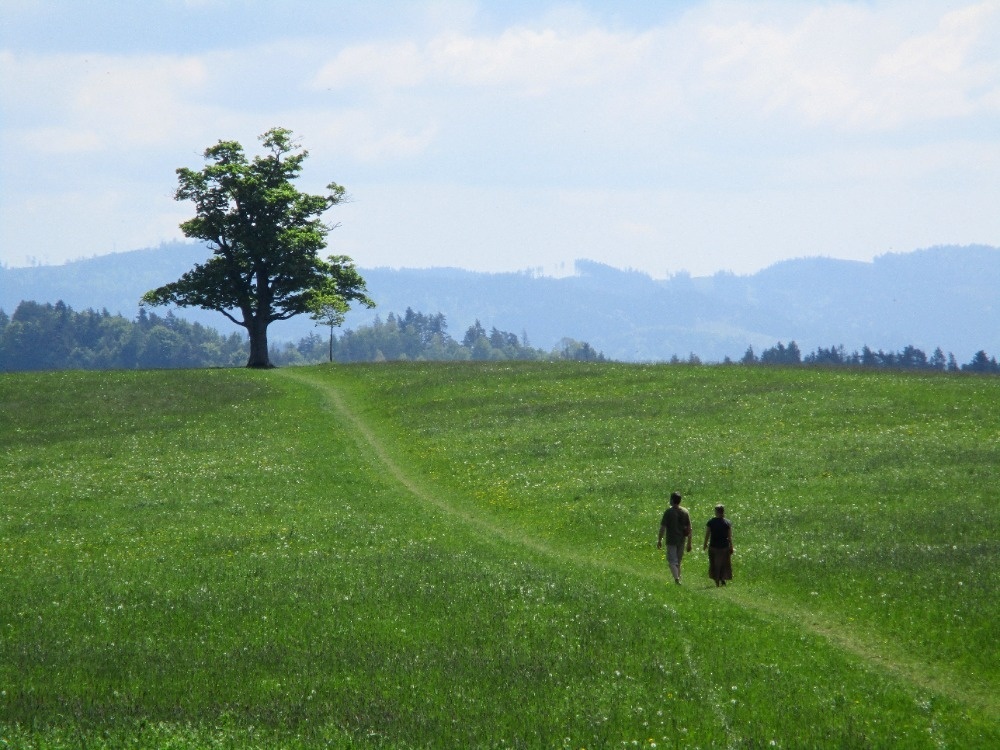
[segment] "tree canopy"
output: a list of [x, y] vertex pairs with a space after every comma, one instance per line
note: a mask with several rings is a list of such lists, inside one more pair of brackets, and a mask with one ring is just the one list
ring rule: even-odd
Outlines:
[[267, 152], [248, 161], [240, 142], [223, 140], [203, 152], [207, 164], [199, 171], [179, 167], [176, 200], [192, 200], [197, 215], [179, 225], [186, 236], [206, 242], [213, 255], [204, 264], [198, 264], [176, 281], [145, 293], [143, 304], [195, 306], [218, 311], [247, 330], [251, 342], [247, 367], [270, 367], [266, 330], [272, 322], [331, 307], [346, 311], [351, 302], [375, 306], [366, 293], [366, 285], [350, 258], [342, 254], [320, 259], [331, 226], [322, 221], [322, 214], [345, 199], [345, 188], [331, 181], [324, 196], [299, 192], [292, 183], [300, 174], [308, 152], [300, 148], [286, 128], [272, 128], [259, 137]]

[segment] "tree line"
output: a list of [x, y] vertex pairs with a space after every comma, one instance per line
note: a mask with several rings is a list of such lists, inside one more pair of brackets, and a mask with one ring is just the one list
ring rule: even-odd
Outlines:
[[[238, 366], [246, 360], [249, 344], [246, 336], [235, 333], [226, 336], [211, 328], [179, 318], [169, 312], [161, 317], [142, 308], [134, 321], [105, 310], [76, 312], [60, 300], [57, 304], [22, 301], [10, 317], [0, 309], [0, 371], [28, 371], [70, 369], [133, 369], [223, 367]], [[488, 331], [478, 321], [466, 331], [461, 343], [449, 335], [444, 314], [422, 314], [408, 308], [402, 316], [390, 313], [386, 319], [335, 335], [332, 327], [328, 338], [313, 333], [299, 342], [270, 347], [270, 360], [278, 365], [311, 364], [329, 361], [346, 362], [405, 360], [447, 360], [460, 361], [572, 359], [586, 361], [605, 361], [605, 356], [586, 343], [566, 338], [551, 352], [530, 346], [527, 338], [493, 328]]]
[[492, 327], [488, 332], [478, 319], [465, 332], [460, 342], [448, 334], [446, 318], [442, 313], [424, 314], [408, 308], [401, 316], [391, 312], [384, 321], [378, 315], [373, 323], [346, 330], [338, 336], [331, 332], [328, 339], [315, 334], [271, 352], [271, 360], [276, 364], [306, 364], [324, 361], [349, 362], [368, 362], [414, 360], [441, 361], [566, 360], [605, 362], [605, 357], [588, 343], [565, 338], [551, 351], [532, 347], [525, 332], [519, 335]]
[[920, 370], [1000, 374], [1000, 364], [983, 350], [977, 351], [970, 362], [960, 365], [953, 353], [945, 354], [939, 346], [929, 356], [919, 348], [909, 345], [897, 352], [878, 350], [865, 346], [861, 350], [848, 353], [843, 346], [819, 347], [814, 351], [803, 356], [796, 342], [792, 341], [786, 346], [782, 341], [764, 350], [757, 357], [752, 347], [748, 348], [739, 363], [746, 365], [762, 365], [856, 367], [871, 369]]
[[59, 300], [57, 304], [22, 301], [11, 316], [0, 310], [0, 371], [28, 371], [70, 369], [125, 369], [190, 368], [216, 366], [237, 366], [245, 362], [247, 354], [246, 338], [234, 333], [226, 337], [210, 328], [178, 318], [169, 312], [163, 316], [148, 313], [143, 307], [134, 321], [106, 310], [77, 312]]
[[[77, 312], [61, 301], [54, 304], [22, 301], [10, 317], [0, 308], [0, 371], [30, 371], [64, 369], [125, 369], [231, 367], [245, 363], [249, 346], [247, 336], [236, 333], [224, 335], [211, 328], [179, 318], [169, 312], [161, 317], [142, 308], [134, 321], [106, 310]], [[390, 313], [384, 320], [378, 316], [373, 323], [335, 333], [332, 325], [327, 336], [314, 333], [296, 342], [270, 346], [270, 361], [283, 365], [411, 360], [442, 361], [561, 360], [604, 362], [607, 358], [588, 343], [564, 337], [551, 351], [531, 346], [526, 333], [519, 335], [493, 327], [487, 330], [478, 320], [466, 329], [460, 341], [450, 336], [444, 314], [425, 314], [408, 309], [402, 314]], [[938, 347], [929, 355], [913, 345], [898, 351], [874, 350], [866, 346], [850, 353], [842, 346], [821, 347], [804, 355], [795, 341], [763, 349], [759, 355], [750, 346], [736, 363], [744, 365], [813, 366], [1000, 374], [998, 359], [979, 349], [968, 363], [959, 364], [955, 356]], [[693, 353], [685, 360], [671, 358], [670, 363], [702, 364]], [[727, 357], [724, 364], [735, 364]]]

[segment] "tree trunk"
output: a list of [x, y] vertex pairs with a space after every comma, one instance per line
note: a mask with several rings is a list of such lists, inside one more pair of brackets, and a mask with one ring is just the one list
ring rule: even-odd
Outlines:
[[249, 358], [246, 367], [251, 368], [269, 368], [273, 367], [269, 359], [267, 332], [267, 323], [255, 319], [250, 321], [250, 325], [247, 326], [249, 336], [250, 350]]

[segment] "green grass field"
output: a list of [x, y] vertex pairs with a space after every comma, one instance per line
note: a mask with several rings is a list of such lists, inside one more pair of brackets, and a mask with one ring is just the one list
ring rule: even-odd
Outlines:
[[[284, 369], [0, 375], [0, 747], [51, 748], [424, 748], [770, 748], [850, 747], [989, 748], [1000, 746], [999, 573], [1000, 378], [794, 369], [552, 363], [412, 364]], [[681, 490], [696, 522], [696, 551], [686, 558], [684, 586], [675, 586], [655, 542], [660, 515], [671, 490]], [[721, 590], [709, 580], [699, 538], [716, 502], [724, 502], [734, 523], [735, 581]]]

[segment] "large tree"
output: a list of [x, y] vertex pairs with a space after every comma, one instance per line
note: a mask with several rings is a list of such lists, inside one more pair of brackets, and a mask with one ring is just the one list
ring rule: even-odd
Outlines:
[[323, 223], [322, 214], [345, 199], [344, 187], [330, 182], [327, 195], [311, 195], [298, 191], [291, 182], [298, 177], [308, 153], [294, 142], [290, 130], [274, 127], [259, 137], [267, 152], [248, 161], [240, 142], [223, 140], [203, 152], [207, 165], [199, 171], [180, 167], [175, 198], [194, 202], [197, 216], [179, 225], [187, 237], [205, 241], [214, 255], [181, 276], [179, 280], [145, 293], [143, 304], [195, 306], [218, 311], [247, 330], [251, 346], [247, 367], [270, 367], [266, 329], [272, 322], [315, 311], [318, 305], [338, 304], [345, 311], [352, 301], [370, 307], [375, 305], [367, 295], [365, 282], [347, 256], [318, 257], [333, 226]]

